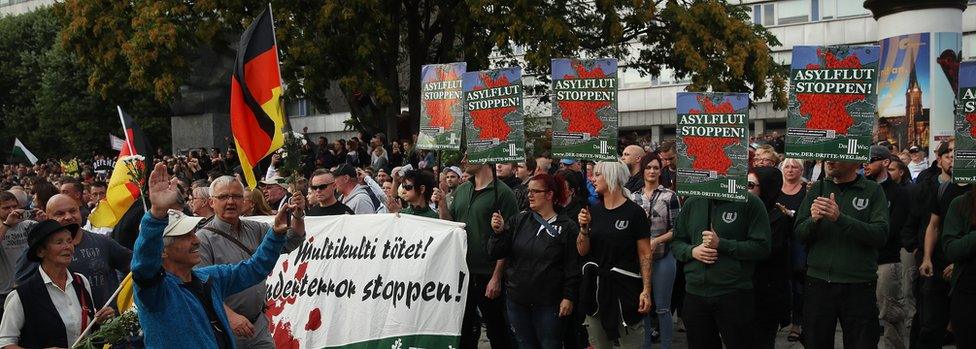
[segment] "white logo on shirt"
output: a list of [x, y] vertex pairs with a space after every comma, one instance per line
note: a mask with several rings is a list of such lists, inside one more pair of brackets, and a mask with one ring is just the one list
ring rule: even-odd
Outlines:
[[617, 220], [615, 224], [616, 229], [621, 230], [626, 230], [629, 225], [629, 221], [623, 220]]
[[852, 200], [852, 204], [855, 209], [860, 210], [858, 211], [863, 210], [867, 207], [869, 203], [869, 199], [865, 198], [856, 198], [856, 197]]
[[730, 224], [734, 222], [737, 218], [737, 212], [723, 212], [722, 217], [722, 218], [725, 223]]

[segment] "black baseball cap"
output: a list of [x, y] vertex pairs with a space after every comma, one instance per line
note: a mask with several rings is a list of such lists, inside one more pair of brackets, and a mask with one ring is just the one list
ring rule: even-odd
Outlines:
[[28, 244], [27, 257], [29, 261], [40, 262], [41, 260], [36, 253], [37, 251], [48, 237], [53, 234], [62, 231], [66, 231], [72, 234], [72, 239], [79, 231], [79, 224], [71, 224], [63, 226], [54, 220], [46, 220], [35, 224], [28, 233]]
[[356, 169], [352, 166], [348, 164], [342, 164], [336, 168], [336, 169], [333, 173], [336, 178], [343, 175], [347, 175], [353, 178], [357, 178], [357, 173]]

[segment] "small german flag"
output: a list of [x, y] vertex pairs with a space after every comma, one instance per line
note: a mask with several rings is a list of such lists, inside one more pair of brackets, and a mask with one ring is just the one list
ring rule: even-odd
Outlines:
[[279, 68], [279, 62], [271, 14], [269, 5], [252, 23], [242, 36], [240, 43], [231, 86], [231, 99], [230, 110], [232, 131], [241, 165], [248, 187], [254, 188], [257, 182], [255, 178], [253, 169], [259, 161], [279, 148], [283, 145], [284, 107], [280, 98], [283, 92]]

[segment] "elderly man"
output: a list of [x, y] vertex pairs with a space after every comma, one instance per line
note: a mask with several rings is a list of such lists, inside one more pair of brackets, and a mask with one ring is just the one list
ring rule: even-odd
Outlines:
[[[107, 236], [97, 234], [79, 227], [80, 232], [75, 234], [72, 242], [75, 247], [72, 264], [68, 268], [87, 277], [90, 282], [94, 302], [99, 306], [107, 302], [121, 282], [120, 274], [124, 275], [128, 273], [132, 252]], [[63, 226], [81, 223], [81, 217], [78, 204], [74, 199], [63, 194], [57, 194], [48, 201], [45, 212], [48, 218], [55, 220]], [[24, 283], [38, 270], [38, 264], [27, 259], [26, 254], [22, 254], [17, 263], [17, 283]]]
[[641, 160], [645, 154], [644, 149], [638, 145], [628, 145], [624, 150], [620, 158], [620, 159], [628, 168], [630, 172], [630, 177], [624, 187], [633, 192], [640, 190], [643, 186], [643, 172], [640, 167]]
[[[196, 233], [199, 243], [199, 252], [202, 260], [197, 267], [221, 264], [236, 264], [254, 257], [269, 229], [268, 224], [242, 220], [243, 186], [234, 176], [222, 176], [213, 181], [210, 187], [210, 203], [215, 213], [214, 218], [204, 224]], [[237, 337], [238, 346], [244, 348], [274, 348], [274, 343], [270, 334], [267, 319], [263, 314], [266, 290], [264, 285], [256, 285], [226, 297], [223, 309], [229, 322], [229, 328]], [[292, 214], [291, 224], [292, 228], [286, 235], [287, 240], [283, 250], [280, 245], [274, 253], [291, 251], [303, 242], [305, 233], [304, 224], [305, 201], [303, 195], [294, 195], [279, 208], [278, 216]]]
[[288, 198], [290, 195], [281, 182], [283, 178], [275, 176], [262, 181], [261, 182], [261, 189], [267, 202], [275, 214], [285, 206], [289, 202]]
[[[135, 283], [135, 301], [140, 310], [140, 321], [147, 347], [192, 348], [236, 348], [231, 322], [222, 310], [222, 302], [232, 294], [258, 287], [273, 268], [287, 240], [288, 212], [302, 212], [300, 206], [288, 204], [276, 217], [273, 228], [263, 225], [254, 225], [255, 228], [264, 228], [259, 237], [260, 243], [253, 254], [242, 263], [215, 265], [193, 269], [204, 261], [203, 252], [206, 248], [196, 234], [202, 218], [185, 216], [178, 211], [181, 207], [178, 189], [167, 173], [165, 165], [159, 163], [149, 177], [151, 209], [143, 218], [132, 264], [133, 279]], [[242, 186], [231, 177], [221, 177], [214, 183], [221, 183], [218, 189], [223, 201], [238, 204], [241, 200]], [[303, 220], [299, 217], [290, 222], [295, 229], [304, 229]], [[224, 214], [235, 210], [221, 209]], [[267, 324], [262, 331], [267, 332]]]

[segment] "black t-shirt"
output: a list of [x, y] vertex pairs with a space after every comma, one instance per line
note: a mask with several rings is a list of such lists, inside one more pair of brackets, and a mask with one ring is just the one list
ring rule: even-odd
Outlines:
[[590, 251], [587, 257], [587, 261], [592, 261], [607, 269], [614, 267], [620, 268], [640, 275], [636, 240], [651, 237], [650, 226], [646, 213], [639, 205], [630, 200], [626, 200], [624, 204], [616, 208], [608, 210], [601, 202], [590, 208], [591, 223], [590, 228]]
[[354, 211], [346, 205], [340, 202], [337, 202], [332, 205], [323, 207], [318, 205], [315, 205], [309, 208], [306, 212], [307, 216], [326, 216], [333, 215], [354, 214]]
[[[952, 200], [970, 191], [970, 183], [962, 186], [952, 183], [948, 183], [942, 191], [942, 184], [933, 179], [933, 185], [930, 197], [931, 214], [941, 217], [939, 231], [941, 232], [944, 226], [945, 216]], [[940, 233], [933, 252], [932, 260], [934, 269], [938, 275], [948, 264], [944, 258], [942, 246], [941, 233]]]
[[221, 323], [211, 300], [210, 294], [211, 290], [208, 284], [204, 284], [193, 275], [190, 282], [184, 283], [183, 286], [191, 292], [201, 303], [207, 315], [219, 349], [231, 349], [229, 335]]

